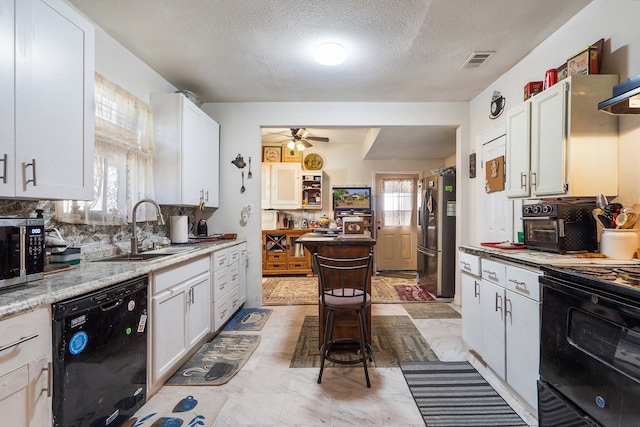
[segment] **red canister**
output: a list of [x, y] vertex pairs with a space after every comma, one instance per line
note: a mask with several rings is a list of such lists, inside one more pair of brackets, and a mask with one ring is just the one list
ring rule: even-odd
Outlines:
[[552, 86], [557, 83], [558, 79], [558, 74], [557, 69], [550, 69], [546, 71], [545, 76], [544, 85], [544, 89], [546, 89]]

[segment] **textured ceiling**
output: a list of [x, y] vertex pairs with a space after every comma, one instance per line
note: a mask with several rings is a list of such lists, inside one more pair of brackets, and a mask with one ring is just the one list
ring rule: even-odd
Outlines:
[[[470, 101], [576, 13], [591, 0], [225, 0], [69, 0], [74, 5], [108, 33], [179, 89], [191, 90], [205, 102], [372, 101]], [[323, 41], [338, 41], [346, 47], [348, 58], [342, 65], [329, 67], [313, 62], [313, 48]], [[460, 68], [474, 51], [496, 51], [482, 67], [474, 69]]]

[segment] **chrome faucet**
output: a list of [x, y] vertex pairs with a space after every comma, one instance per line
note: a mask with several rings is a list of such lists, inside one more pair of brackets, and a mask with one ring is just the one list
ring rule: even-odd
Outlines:
[[151, 199], [146, 198], [140, 200], [134, 205], [132, 213], [132, 226], [131, 231], [132, 235], [131, 240], [131, 254], [138, 254], [138, 241], [136, 231], [136, 212], [139, 205], [145, 202], [150, 203], [155, 206], [157, 214], [157, 221], [158, 225], [165, 225], [165, 222], [161, 212], [160, 208], [156, 202]]

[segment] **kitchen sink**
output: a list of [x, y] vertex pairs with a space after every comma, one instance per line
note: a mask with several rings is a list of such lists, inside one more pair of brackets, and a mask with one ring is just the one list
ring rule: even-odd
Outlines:
[[98, 262], [133, 262], [148, 261], [167, 256], [173, 255], [190, 251], [196, 249], [192, 247], [168, 247], [166, 248], [158, 249], [134, 254], [128, 253], [95, 260]]

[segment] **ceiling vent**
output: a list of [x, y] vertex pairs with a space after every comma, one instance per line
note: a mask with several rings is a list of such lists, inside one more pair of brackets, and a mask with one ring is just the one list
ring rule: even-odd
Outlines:
[[495, 54], [495, 51], [482, 51], [478, 52], [473, 52], [469, 58], [465, 61], [461, 68], [465, 68], [469, 69], [478, 68], [482, 65], [491, 57]]

